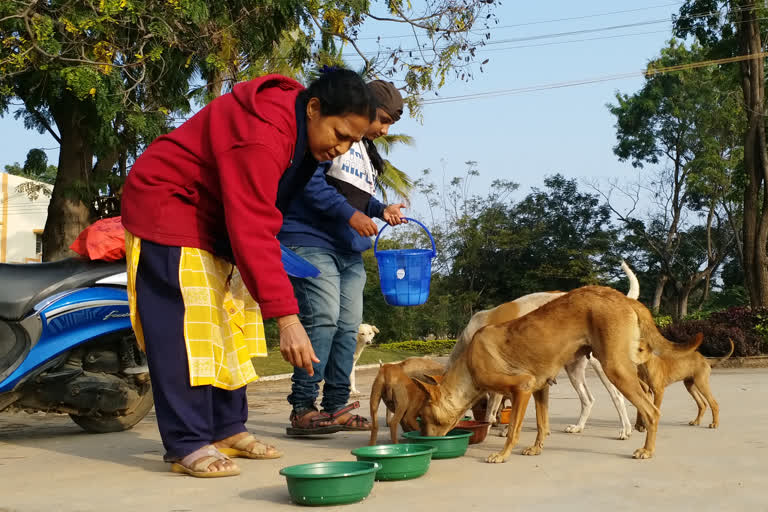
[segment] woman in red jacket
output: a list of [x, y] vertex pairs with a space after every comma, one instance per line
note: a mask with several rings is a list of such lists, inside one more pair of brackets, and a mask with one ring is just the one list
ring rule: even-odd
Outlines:
[[353, 71], [339, 70], [323, 75], [306, 89], [289, 78], [273, 74], [236, 85], [231, 93], [218, 98], [172, 132], [157, 138], [135, 162], [127, 179], [122, 200], [122, 220], [125, 228], [131, 317], [139, 344], [147, 353], [159, 430], [172, 471], [203, 477], [239, 475], [239, 467], [227, 457], [278, 458], [282, 453], [250, 436], [245, 427], [248, 410], [245, 385], [256, 378], [250, 357], [267, 356], [262, 318], [276, 318], [280, 331], [280, 351], [287, 361], [312, 373], [312, 362], [319, 362], [297, 316], [298, 306], [282, 263], [277, 235], [283, 219], [279, 210], [301, 191], [321, 161], [332, 160], [362, 138], [376, 113], [364, 81]]

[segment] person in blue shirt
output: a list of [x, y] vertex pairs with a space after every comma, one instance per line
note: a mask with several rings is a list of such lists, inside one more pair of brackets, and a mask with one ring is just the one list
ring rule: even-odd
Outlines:
[[[368, 86], [377, 105], [377, 115], [362, 141], [353, 144], [348, 152], [331, 161], [320, 164], [301, 195], [292, 201], [284, 212], [283, 223], [278, 240], [317, 267], [322, 273], [316, 278], [290, 278], [300, 309], [299, 318], [309, 337], [319, 363], [313, 363], [314, 375], [310, 376], [304, 368], [295, 367], [288, 401], [292, 406], [288, 435], [328, 434], [344, 430], [371, 430], [367, 418], [352, 413], [359, 403], [347, 404], [350, 393], [350, 378], [358, 328], [362, 321], [363, 293], [366, 277], [361, 253], [371, 248], [370, 237], [377, 234], [378, 229], [372, 218], [380, 218], [392, 226], [407, 222], [402, 216], [403, 203], [386, 206], [374, 197], [378, 178], [384, 170], [383, 161], [372, 140], [387, 134], [390, 126], [402, 116], [403, 98], [392, 82], [378, 80], [369, 82]], [[320, 411], [316, 405], [320, 381], [324, 381]]]

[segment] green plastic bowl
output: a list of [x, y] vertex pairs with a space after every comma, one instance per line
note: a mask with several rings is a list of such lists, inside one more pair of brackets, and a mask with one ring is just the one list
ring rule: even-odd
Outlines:
[[352, 450], [351, 453], [356, 456], [358, 461], [368, 461], [377, 463], [382, 467], [376, 474], [375, 480], [403, 480], [417, 478], [427, 473], [435, 447], [422, 444], [390, 444], [388, 445], [366, 446]]
[[445, 436], [423, 436], [417, 431], [406, 432], [402, 435], [410, 443], [425, 444], [437, 449], [432, 455], [432, 459], [440, 459], [453, 458], [462, 456], [466, 453], [470, 439], [474, 432], [458, 429], [453, 429]]
[[364, 461], [330, 461], [304, 464], [286, 467], [280, 470], [280, 474], [286, 477], [288, 489], [292, 500], [297, 504], [313, 506], [346, 504], [360, 501], [369, 495], [373, 487], [375, 474], [380, 468], [379, 463]]

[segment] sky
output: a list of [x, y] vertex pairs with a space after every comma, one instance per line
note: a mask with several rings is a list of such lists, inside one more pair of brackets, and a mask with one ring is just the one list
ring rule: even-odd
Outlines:
[[[642, 71], [671, 37], [672, 15], [677, 14], [682, 2], [611, 0], [517, 2], [507, 1], [496, 11], [501, 28], [493, 29], [490, 42], [505, 41], [479, 50], [479, 60], [491, 59], [471, 82], [451, 81], [439, 92], [441, 98], [494, 91], [533, 88], [634, 73], [631, 77], [567, 87], [557, 87], [480, 99], [424, 106], [422, 121], [405, 116], [391, 128], [390, 133], [405, 133], [415, 138], [416, 146], [396, 149], [389, 157], [396, 166], [417, 177], [427, 168], [439, 179], [465, 174], [465, 161], [476, 160], [480, 176], [473, 180], [472, 192], [485, 196], [493, 179], [504, 178], [521, 184], [516, 196], [521, 197], [533, 187], [542, 187], [544, 176], [560, 172], [567, 177], [604, 183], [611, 178], [630, 181], [636, 180], [639, 172], [626, 162], [619, 162], [612, 150], [615, 143], [614, 119], [606, 107], [619, 92], [632, 94], [643, 85]], [[24, 129], [23, 123], [6, 114], [0, 121], [0, 166], [17, 161], [23, 163], [28, 150], [36, 147], [45, 148], [52, 164], [58, 157], [57, 144], [51, 136]], [[407, 33], [404, 27], [389, 27], [389, 36]], [[361, 46], [369, 48], [375, 43], [368, 38]], [[413, 46], [413, 39], [403, 39], [403, 46]], [[423, 212], [417, 197], [413, 207]], [[364, 31], [360, 37], [371, 37]]]

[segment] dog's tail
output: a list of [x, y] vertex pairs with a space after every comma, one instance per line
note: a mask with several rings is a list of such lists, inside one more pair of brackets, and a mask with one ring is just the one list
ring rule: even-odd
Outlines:
[[630, 287], [626, 297], [637, 300], [640, 292], [639, 283], [636, 276], [626, 263], [626, 262], [622, 260], [621, 267], [627, 276], [630, 283]]
[[710, 365], [711, 368], [715, 368], [723, 363], [732, 356], [733, 352], [734, 352], [735, 348], [734, 342], [729, 337], [729, 341], [731, 346], [729, 353], [715, 362], [711, 364]]
[[370, 396], [371, 437], [370, 438], [369, 445], [374, 446], [376, 443], [378, 435], [378, 409], [382, 395], [385, 377], [385, 372], [380, 369], [373, 383]]
[[[698, 349], [703, 341], [703, 334], [699, 333], [691, 340], [685, 343], [674, 343], [666, 339], [659, 331], [649, 310], [639, 302], [632, 302], [632, 307], [637, 315], [640, 331], [640, 339], [645, 341], [653, 353], [657, 355], [676, 358], [686, 356]], [[643, 363], [650, 357], [650, 353], [640, 357]], [[641, 345], [640, 350], [644, 350]]]

